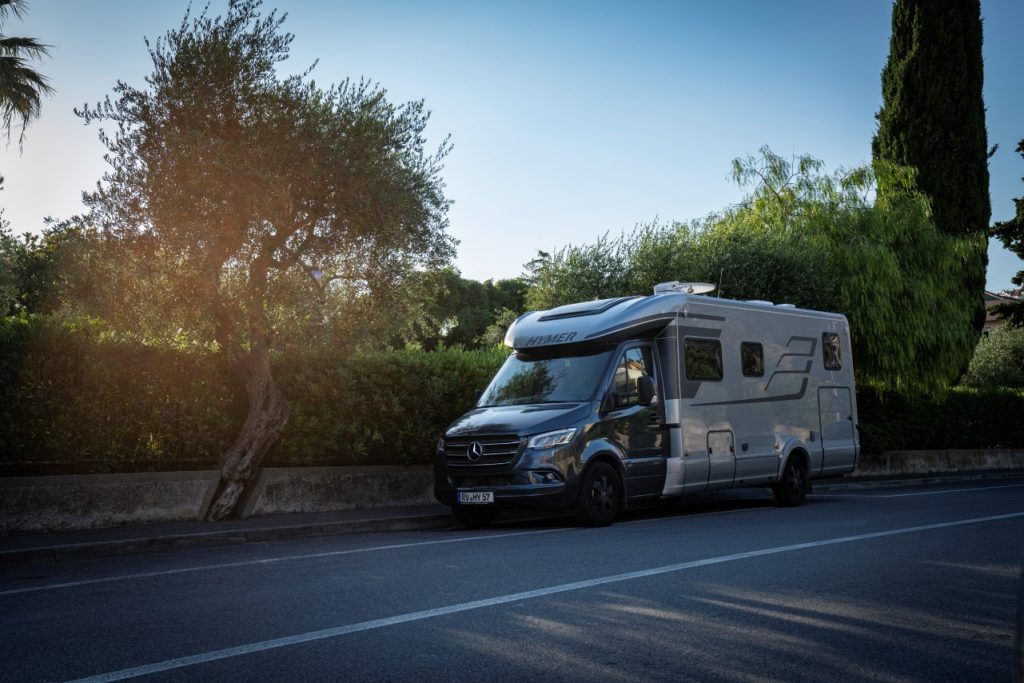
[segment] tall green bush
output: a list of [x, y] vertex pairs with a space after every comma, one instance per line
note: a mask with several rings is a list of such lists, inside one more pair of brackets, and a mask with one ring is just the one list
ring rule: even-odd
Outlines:
[[0, 318], [0, 472], [29, 474], [92, 471], [214, 468], [239, 421], [244, 402], [239, 403], [233, 378], [213, 356], [202, 353], [164, 350], [100, 340], [88, 330], [75, 332], [49, 318], [26, 316]]
[[480, 350], [444, 348], [429, 352], [411, 348], [363, 353], [347, 357], [329, 353], [280, 359], [277, 366], [283, 387], [292, 398], [291, 418], [278, 443], [269, 455], [271, 464], [307, 465], [322, 464], [412, 464], [428, 462], [436, 442], [446, 426], [473, 405], [475, 389], [484, 389], [505, 359], [506, 353], [500, 349]]
[[967, 372], [961, 381], [964, 385], [979, 388], [1006, 387], [1024, 389], [1024, 328], [1002, 324], [994, 329], [990, 334], [980, 340]]
[[926, 395], [910, 392], [899, 392], [860, 385], [857, 392], [859, 426], [862, 450], [868, 453], [879, 453], [892, 450], [940, 450], [951, 449], [1024, 448], [1024, 424], [1019, 417], [1024, 414], [1024, 390], [1005, 388], [982, 389], [959, 387]]
[[[216, 468], [226, 445], [244, 417], [245, 401], [234, 376], [213, 352], [159, 349], [105, 339], [91, 329], [73, 330], [48, 318], [26, 316], [0, 318], [0, 474], [22, 474]], [[444, 427], [472, 405], [474, 389], [484, 387], [506, 357], [501, 349], [467, 351], [456, 348], [427, 352], [415, 349], [350, 354], [344, 351], [281, 355], [273, 360], [283, 388], [294, 397], [291, 418], [280, 440], [269, 453], [265, 465], [404, 465], [427, 462]]]
[[[70, 330], [47, 319], [24, 316], [0, 318], [0, 475], [216, 468], [222, 450], [244, 415], [244, 400], [236, 388], [235, 379], [210, 352], [160, 350], [100, 338], [93, 330]], [[506, 350], [440, 349], [432, 352], [410, 349], [364, 353], [322, 352], [275, 358], [276, 370], [294, 400], [291, 420], [264, 466], [363, 465], [403, 465], [426, 463], [443, 428], [472, 405], [474, 389], [485, 387], [506, 356]], [[1024, 389], [960, 388], [928, 395], [877, 389], [864, 384], [857, 389], [863, 450], [1024, 447]]]

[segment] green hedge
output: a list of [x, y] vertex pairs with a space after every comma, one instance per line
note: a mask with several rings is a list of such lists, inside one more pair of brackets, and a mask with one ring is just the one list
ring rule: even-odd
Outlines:
[[1015, 448], [1024, 448], [1024, 389], [977, 389], [962, 387], [948, 390], [934, 397], [905, 395], [889, 391], [880, 391], [871, 387], [858, 388], [858, 409], [862, 449], [869, 453], [880, 453], [888, 450]]
[[[74, 331], [40, 318], [0, 318], [0, 474], [129, 471], [214, 468], [244, 420], [245, 401], [235, 377], [209, 353], [160, 350], [100, 341], [88, 330]], [[425, 464], [442, 429], [471, 406], [475, 389], [483, 388], [504, 360], [504, 352], [443, 349], [434, 351], [405, 350], [355, 354], [304, 354], [275, 359], [275, 375], [289, 402], [290, 418], [282, 436], [264, 461], [265, 466]], [[914, 397], [863, 387], [858, 392], [861, 436], [864, 452], [875, 453], [888, 450], [1009, 447], [1024, 448], [1024, 389], [952, 389], [934, 398]]]
[[[40, 318], [0, 318], [0, 474], [131, 471], [214, 468], [244, 420], [245, 400], [237, 381], [212, 354], [163, 350], [98, 341], [89, 332], [74, 332]], [[472, 405], [474, 390], [485, 386], [505, 358], [501, 350], [479, 351], [444, 349], [432, 352], [408, 350], [358, 354], [307, 354], [275, 359], [275, 376], [289, 403], [290, 419], [279, 441], [263, 461], [268, 466], [426, 463], [443, 428]]]
[[40, 318], [0, 318], [0, 473], [20, 474], [214, 468], [224, 447], [238, 429], [244, 416], [245, 403], [222, 365], [206, 354], [168, 351], [96, 341], [89, 333], [76, 333]]
[[345, 358], [329, 355], [304, 355], [282, 360], [275, 366], [276, 377], [289, 402], [291, 416], [279, 442], [269, 456], [269, 465], [365, 464], [404, 464], [427, 463], [444, 428], [473, 405], [475, 389], [484, 389], [506, 357], [501, 350], [442, 349], [429, 352], [418, 350], [386, 351], [360, 354]]

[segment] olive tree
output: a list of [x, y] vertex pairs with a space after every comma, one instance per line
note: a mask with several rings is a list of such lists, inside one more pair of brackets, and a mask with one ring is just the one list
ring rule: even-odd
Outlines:
[[447, 140], [434, 153], [427, 152], [424, 131], [429, 116], [422, 102], [393, 105], [380, 87], [363, 81], [320, 87], [305, 73], [283, 78], [277, 73], [294, 37], [282, 30], [283, 16], [260, 14], [260, 0], [231, 0], [224, 16], [186, 15], [181, 24], [148, 46], [153, 68], [141, 88], [120, 81], [104, 102], [76, 111], [85, 121], [113, 124], [100, 132], [110, 166], [95, 190], [85, 195], [87, 221], [101, 229], [154, 276], [147, 295], [167, 302], [168, 315], [178, 315], [185, 331], [219, 351], [243, 383], [248, 409], [236, 439], [223, 453], [221, 485], [207, 516], [216, 519], [231, 515], [247, 485], [288, 420], [288, 404], [273, 376], [271, 356], [279, 326], [288, 319], [267, 313], [280, 293], [304, 281], [312, 293], [341, 287], [349, 297], [384, 298], [409, 271], [450, 261], [453, 245], [446, 232], [448, 203], [440, 176]]

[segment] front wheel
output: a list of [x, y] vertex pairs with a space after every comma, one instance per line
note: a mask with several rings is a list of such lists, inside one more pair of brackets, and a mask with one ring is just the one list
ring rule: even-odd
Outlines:
[[455, 519], [462, 525], [471, 528], [484, 528], [490, 525], [493, 521], [496, 515], [496, 509], [492, 507], [469, 507], [460, 505], [456, 505], [452, 509]]
[[808, 492], [809, 482], [805, 465], [801, 457], [791, 456], [787, 463], [780, 480], [772, 489], [776, 502], [781, 506], [788, 507], [796, 507], [802, 505]]
[[604, 462], [598, 462], [587, 469], [583, 478], [575, 509], [575, 515], [578, 521], [589, 526], [604, 526], [612, 522], [620, 510], [622, 488], [618, 474], [612, 466]]

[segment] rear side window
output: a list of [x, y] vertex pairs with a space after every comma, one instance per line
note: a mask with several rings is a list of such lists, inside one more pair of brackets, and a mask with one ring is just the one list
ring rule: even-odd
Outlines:
[[840, 338], [838, 334], [826, 332], [822, 334], [823, 348], [823, 356], [824, 366], [826, 370], [841, 370], [842, 366], [842, 356], [841, 351]]
[[687, 338], [684, 343], [685, 361], [685, 375], [688, 380], [719, 381], [723, 378], [721, 343], [717, 340]]
[[764, 374], [764, 361], [762, 344], [751, 342], [743, 342], [741, 345], [741, 363], [743, 375], [749, 377], [762, 377]]

